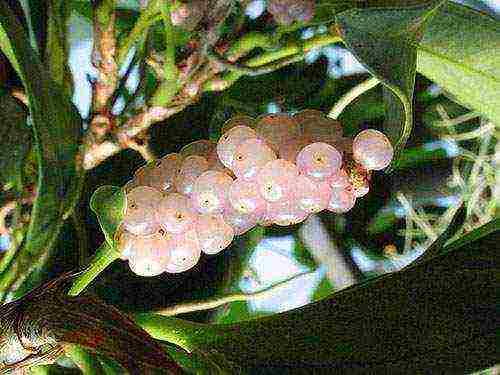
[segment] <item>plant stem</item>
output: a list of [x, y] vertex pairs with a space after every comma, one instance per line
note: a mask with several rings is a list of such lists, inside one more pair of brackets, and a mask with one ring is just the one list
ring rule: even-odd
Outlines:
[[267, 298], [272, 295], [292, 281], [315, 272], [313, 271], [309, 272], [303, 272], [256, 292], [248, 293], [237, 293], [219, 297], [214, 297], [206, 300], [183, 303], [181, 303], [155, 311], [156, 314], [167, 316], [173, 316], [190, 312], [207, 310], [216, 308], [223, 305], [233, 302], [242, 301], [248, 301]]
[[367, 80], [357, 85], [350, 90], [340, 98], [329, 113], [328, 117], [333, 119], [337, 119], [346, 107], [357, 98], [364, 93], [377, 85], [380, 81], [375, 77], [372, 77]]
[[75, 280], [68, 294], [72, 296], [79, 295], [101, 272], [108, 267], [111, 263], [119, 258], [118, 252], [110, 246], [107, 242], [103, 242], [94, 255], [90, 264], [86, 270]]

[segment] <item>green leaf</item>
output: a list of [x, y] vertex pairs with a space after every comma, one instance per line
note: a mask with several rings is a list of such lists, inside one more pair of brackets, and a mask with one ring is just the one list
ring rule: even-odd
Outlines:
[[500, 90], [500, 23], [492, 17], [464, 6], [448, 2], [429, 23], [418, 49], [417, 70], [453, 95], [454, 99], [464, 105], [480, 112], [496, 123], [500, 125], [500, 105], [498, 97]]
[[24, 166], [24, 162], [31, 145], [32, 132], [27, 123], [27, 115], [21, 104], [8, 93], [0, 91], [0, 101], [1, 147], [2, 150], [8, 150], [8, 152], [3, 152], [0, 157], [0, 183], [13, 186], [20, 192], [23, 186], [22, 173]]
[[379, 277], [340, 291], [320, 301], [285, 313], [236, 324], [208, 325], [151, 314], [137, 314], [134, 319], [155, 338], [177, 344], [188, 351], [195, 350], [210, 354], [214, 360], [222, 357], [231, 367], [232, 373], [379, 373], [421, 373], [425, 372], [468, 373], [478, 367], [483, 368], [498, 361], [496, 350], [497, 284], [498, 233], [491, 234], [427, 261], [395, 273]]
[[93, 194], [90, 201], [90, 206], [93, 212], [97, 215], [99, 223], [109, 245], [114, 247], [115, 243], [115, 234], [123, 220], [126, 208], [126, 197], [124, 192], [120, 187], [112, 186], [101, 186]]
[[337, 26], [347, 47], [370, 72], [381, 81], [384, 86], [384, 100], [386, 104], [386, 116], [384, 128], [395, 149], [395, 159], [396, 161], [409, 136], [412, 128], [412, 101], [416, 71], [417, 45], [422, 34], [425, 24], [432, 16], [436, 9], [443, 1], [434, 1], [421, 2], [419, 6], [403, 6], [387, 8], [376, 8], [354, 9], [343, 12], [336, 17]]
[[456, 249], [462, 248], [475, 242], [485, 237], [496, 233], [498, 236], [498, 232], [500, 229], [500, 218], [498, 218], [478, 228], [445, 246], [440, 253], [447, 253]]
[[10, 272], [10, 267], [0, 276], [0, 284], [4, 287], [18, 278], [15, 282], [20, 283], [18, 272], [26, 271], [45, 254], [50, 250], [58, 236], [64, 219], [69, 215], [78, 199], [81, 177], [76, 164], [81, 120], [68, 98], [62, 95], [52, 82], [47, 71], [40, 61], [38, 55], [31, 49], [27, 35], [12, 13], [6, 2], [0, 2], [0, 48], [8, 58], [16, 70], [23, 82], [28, 100], [38, 160], [38, 172], [37, 197], [32, 210], [30, 223], [24, 247], [20, 251], [14, 260], [17, 272]]

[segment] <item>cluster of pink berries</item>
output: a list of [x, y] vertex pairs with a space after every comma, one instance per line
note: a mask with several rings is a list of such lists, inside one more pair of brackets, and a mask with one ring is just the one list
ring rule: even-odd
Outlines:
[[275, 224], [286, 226], [302, 222], [310, 214], [326, 210], [338, 213], [348, 212], [358, 199], [369, 191], [369, 171], [382, 169], [389, 165], [393, 156], [392, 145], [383, 133], [371, 129], [360, 132], [353, 140], [343, 137], [341, 123], [326, 117], [319, 111], [305, 110], [293, 116], [285, 114], [269, 114], [256, 119], [244, 116], [237, 116], [227, 122], [222, 129], [223, 134], [217, 144], [204, 140], [191, 143], [178, 152], [170, 154], [137, 170], [134, 179], [125, 185], [127, 207], [119, 238], [122, 259], [128, 259], [131, 268], [137, 275], [152, 276], [165, 272], [174, 273], [186, 271], [198, 263], [201, 253], [215, 254], [229, 246], [235, 235], [243, 234], [254, 226]]

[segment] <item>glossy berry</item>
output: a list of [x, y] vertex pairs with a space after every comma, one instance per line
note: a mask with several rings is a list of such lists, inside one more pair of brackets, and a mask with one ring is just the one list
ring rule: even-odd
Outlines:
[[248, 214], [244, 214], [236, 210], [230, 205], [227, 210], [224, 212], [223, 217], [225, 222], [232, 227], [235, 235], [239, 235], [243, 234], [254, 227], [258, 223], [261, 218], [256, 213]]
[[234, 231], [232, 227], [224, 221], [222, 215], [202, 215], [197, 222], [196, 229], [201, 249], [205, 254], [217, 254], [229, 246], [234, 238]]
[[186, 145], [180, 150], [179, 155], [184, 159], [190, 156], [194, 155], [203, 157], [208, 159], [208, 155], [209, 155], [215, 150], [216, 146], [215, 142], [207, 140], [199, 140], [190, 143]]
[[276, 22], [276, 23], [284, 25], [291, 25], [294, 21], [307, 22], [313, 19], [315, 2], [312, 0], [269, 0], [267, 7], [268, 12], [272, 14]]
[[189, 198], [179, 193], [171, 193], [161, 200], [155, 208], [156, 216], [156, 220], [165, 231], [172, 233], [182, 233], [194, 228], [197, 218], [197, 214]]
[[236, 115], [224, 123], [221, 129], [221, 134], [224, 134], [234, 127], [239, 126], [243, 126], [253, 128], [255, 120], [251, 117], [244, 115]]
[[198, 212], [204, 214], [209, 214], [222, 213], [227, 204], [227, 198], [229, 189], [233, 182], [233, 179], [225, 173], [217, 171], [206, 171], [197, 178], [194, 184], [191, 198], [193, 205]]
[[277, 159], [266, 164], [259, 172], [256, 178], [261, 196], [268, 202], [275, 202], [288, 199], [292, 193], [293, 188], [292, 188], [294, 179], [300, 174], [295, 164], [282, 159]]
[[281, 146], [290, 142], [294, 139], [300, 137], [302, 134], [300, 127], [297, 121], [288, 114], [280, 113], [278, 114], [268, 114], [260, 117], [256, 120], [255, 127], [258, 136], [266, 141], [275, 152], [279, 152]]
[[131, 270], [136, 274], [142, 276], [155, 276], [165, 272], [167, 266], [170, 262], [171, 258], [171, 250], [174, 245], [170, 236], [166, 236], [157, 232], [151, 236], [141, 236], [136, 237], [132, 247], [131, 253], [128, 259]]
[[343, 188], [333, 188], [329, 204], [327, 210], [337, 213], [344, 213], [348, 211], [354, 207], [356, 199], [353, 189], [349, 186]]
[[174, 178], [178, 170], [181, 163], [181, 157], [175, 153], [171, 153], [156, 161], [152, 164], [152, 168], [147, 171], [148, 175], [147, 177], [148, 185], [153, 187], [164, 193], [168, 193], [174, 191]]
[[297, 157], [297, 166], [300, 172], [306, 176], [319, 180], [328, 178], [338, 171], [340, 169], [342, 162], [342, 156], [334, 147], [328, 144], [319, 142], [308, 145], [300, 151]]
[[238, 178], [232, 184], [229, 190], [228, 200], [233, 209], [244, 215], [252, 215], [259, 218], [266, 210], [266, 204], [258, 190], [258, 185], [255, 180], [248, 181]]
[[146, 186], [142, 186], [132, 189], [126, 196], [127, 202], [125, 216], [124, 214], [123, 225], [124, 229], [136, 235], [149, 235], [155, 233], [158, 229], [158, 222], [156, 221], [154, 211], [163, 197], [159, 191], [153, 188]]
[[240, 125], [232, 128], [228, 131], [222, 135], [217, 145], [217, 153], [221, 162], [228, 168], [232, 169], [232, 165], [234, 158], [234, 156], [237, 151], [238, 146], [246, 140], [257, 137], [255, 130], [249, 127]]
[[192, 229], [185, 232], [174, 235], [172, 239], [174, 245], [172, 248], [170, 253], [171, 257], [169, 262], [166, 266], [166, 272], [173, 273], [180, 273], [189, 270], [197, 264], [201, 255], [201, 249], [199, 240], [195, 229]]
[[301, 222], [306, 219], [309, 214], [298, 206], [298, 202], [293, 195], [287, 199], [274, 202], [267, 202], [267, 212], [266, 216], [267, 220], [271, 221], [275, 224], [282, 226], [287, 226], [296, 224]]
[[269, 162], [277, 158], [275, 152], [262, 140], [257, 138], [253, 138], [245, 141], [239, 145], [232, 164], [232, 169], [236, 177], [248, 180], [255, 177], [260, 169]]
[[190, 196], [192, 192], [194, 183], [197, 178], [203, 173], [208, 170], [209, 166], [206, 158], [196, 155], [191, 155], [186, 158], [182, 163], [180, 168], [174, 180], [174, 185], [177, 192]]
[[393, 148], [388, 138], [382, 133], [373, 129], [368, 129], [361, 132], [354, 138], [352, 148], [354, 159], [368, 170], [380, 170], [386, 168], [391, 163], [394, 153]]
[[308, 213], [317, 213], [327, 208], [331, 197], [332, 190], [328, 181], [314, 181], [307, 177], [299, 174], [296, 181], [294, 194], [299, 208], [300, 209]]

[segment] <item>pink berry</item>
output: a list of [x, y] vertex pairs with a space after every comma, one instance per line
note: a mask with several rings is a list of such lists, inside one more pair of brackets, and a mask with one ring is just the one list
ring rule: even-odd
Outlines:
[[158, 229], [158, 224], [155, 218], [154, 211], [163, 197], [159, 191], [153, 188], [145, 186], [141, 186], [133, 189], [126, 195], [127, 201], [127, 205], [125, 215], [123, 221], [123, 225], [124, 229], [136, 235], [149, 235], [155, 233]]
[[168, 232], [173, 233], [180, 233], [188, 231], [194, 227], [197, 219], [197, 214], [190, 200], [184, 195], [177, 193], [171, 193], [161, 200], [155, 208], [157, 222], [159, 222], [162, 228]]
[[292, 192], [292, 187], [295, 178], [299, 175], [297, 167], [292, 163], [282, 159], [277, 159], [266, 164], [259, 172], [256, 179], [261, 196], [268, 202], [275, 202], [288, 199]]
[[222, 215], [202, 215], [197, 222], [196, 229], [202, 251], [207, 254], [216, 254], [228, 247], [231, 243], [234, 237], [234, 232], [232, 227], [224, 221]]
[[227, 132], [231, 129], [237, 126], [243, 126], [253, 128], [255, 121], [253, 118], [245, 115], [236, 115], [224, 123], [221, 129], [221, 134], [225, 134]]
[[276, 159], [276, 155], [272, 149], [263, 141], [257, 138], [253, 138], [245, 141], [239, 145], [232, 164], [232, 169], [236, 177], [248, 180], [256, 176], [257, 172], [267, 163]]
[[217, 145], [217, 152], [220, 160], [226, 167], [231, 169], [235, 154], [240, 144], [244, 142], [245, 140], [257, 137], [255, 130], [249, 127], [245, 126], [235, 126], [228, 131], [222, 135]]
[[172, 240], [175, 244], [171, 250], [171, 257], [170, 261], [166, 266], [166, 272], [171, 273], [180, 273], [189, 270], [197, 264], [201, 255], [201, 249], [199, 240], [195, 229], [191, 229], [183, 233], [175, 234]]
[[340, 138], [342, 137], [342, 126], [339, 121], [327, 118], [322, 112], [308, 109], [300, 112], [294, 115], [294, 119], [301, 125], [304, 136], [308, 138], [311, 143], [318, 142], [322, 142], [332, 144]]
[[182, 163], [181, 167], [174, 179], [174, 186], [178, 192], [187, 195], [191, 195], [194, 183], [197, 178], [204, 172], [208, 170], [208, 161], [203, 157], [195, 155], [191, 155], [186, 158]]
[[[280, 113], [278, 114], [268, 114], [260, 117], [256, 120], [255, 129], [258, 136], [266, 141], [275, 152], [279, 152], [281, 145], [288, 143], [293, 139], [301, 136], [302, 134], [300, 127], [297, 121], [287, 114]], [[279, 158], [282, 158], [281, 154]]]
[[306, 137], [301, 136], [299, 137], [295, 137], [287, 141], [280, 144], [278, 152], [279, 158], [295, 163], [297, 156], [302, 149], [310, 143]]
[[227, 210], [224, 212], [223, 217], [225, 222], [232, 227], [235, 235], [240, 235], [246, 232], [254, 227], [260, 221], [260, 217], [254, 214], [243, 214], [235, 209], [230, 205]]
[[257, 217], [262, 215], [266, 209], [266, 205], [264, 200], [258, 192], [258, 184], [253, 180], [247, 181], [239, 178], [234, 181], [229, 190], [228, 200], [231, 206], [238, 212], [244, 215], [253, 215]]
[[330, 186], [334, 189], [342, 189], [349, 188], [351, 185], [350, 179], [348, 174], [343, 168], [336, 173], [331, 176], [329, 180]]
[[178, 170], [181, 163], [181, 159], [179, 155], [175, 153], [172, 153], [167, 155], [153, 163], [152, 162], [153, 168], [149, 172], [150, 174], [148, 179], [149, 185], [163, 192], [164, 193], [168, 193], [174, 191], [174, 178]]
[[328, 178], [338, 171], [342, 164], [342, 156], [334, 147], [328, 144], [320, 142], [314, 143], [307, 146], [300, 151], [297, 157], [297, 165], [301, 173], [309, 177], [320, 180]]
[[327, 208], [332, 194], [330, 184], [326, 181], [313, 182], [312, 180], [300, 174], [297, 178], [295, 188], [295, 196], [299, 209], [300, 209], [308, 213], [317, 213]]
[[356, 197], [351, 187], [347, 187], [343, 188], [333, 188], [332, 193], [329, 204], [327, 210], [337, 213], [344, 213], [348, 211], [354, 207], [356, 201]]
[[227, 198], [229, 189], [233, 182], [231, 177], [224, 173], [216, 171], [206, 171], [197, 178], [193, 186], [193, 190], [191, 198], [194, 206], [199, 213], [208, 214], [222, 213], [227, 203]]
[[308, 213], [300, 208], [297, 201], [294, 197], [285, 200], [281, 200], [276, 202], [268, 202], [267, 207], [267, 219], [271, 221], [275, 224], [282, 226], [287, 226], [296, 224], [301, 222], [307, 218]]
[[380, 170], [386, 168], [391, 163], [394, 153], [393, 148], [388, 138], [382, 132], [372, 129], [368, 129], [359, 133], [354, 139], [352, 147], [353, 155], [354, 159], [368, 170]]
[[141, 276], [155, 276], [165, 272], [168, 265], [171, 259], [171, 250], [174, 244], [173, 243], [170, 236], [167, 237], [156, 232], [154, 235], [145, 237], [136, 237], [133, 247], [133, 251], [129, 259], [129, 266], [134, 273]]

